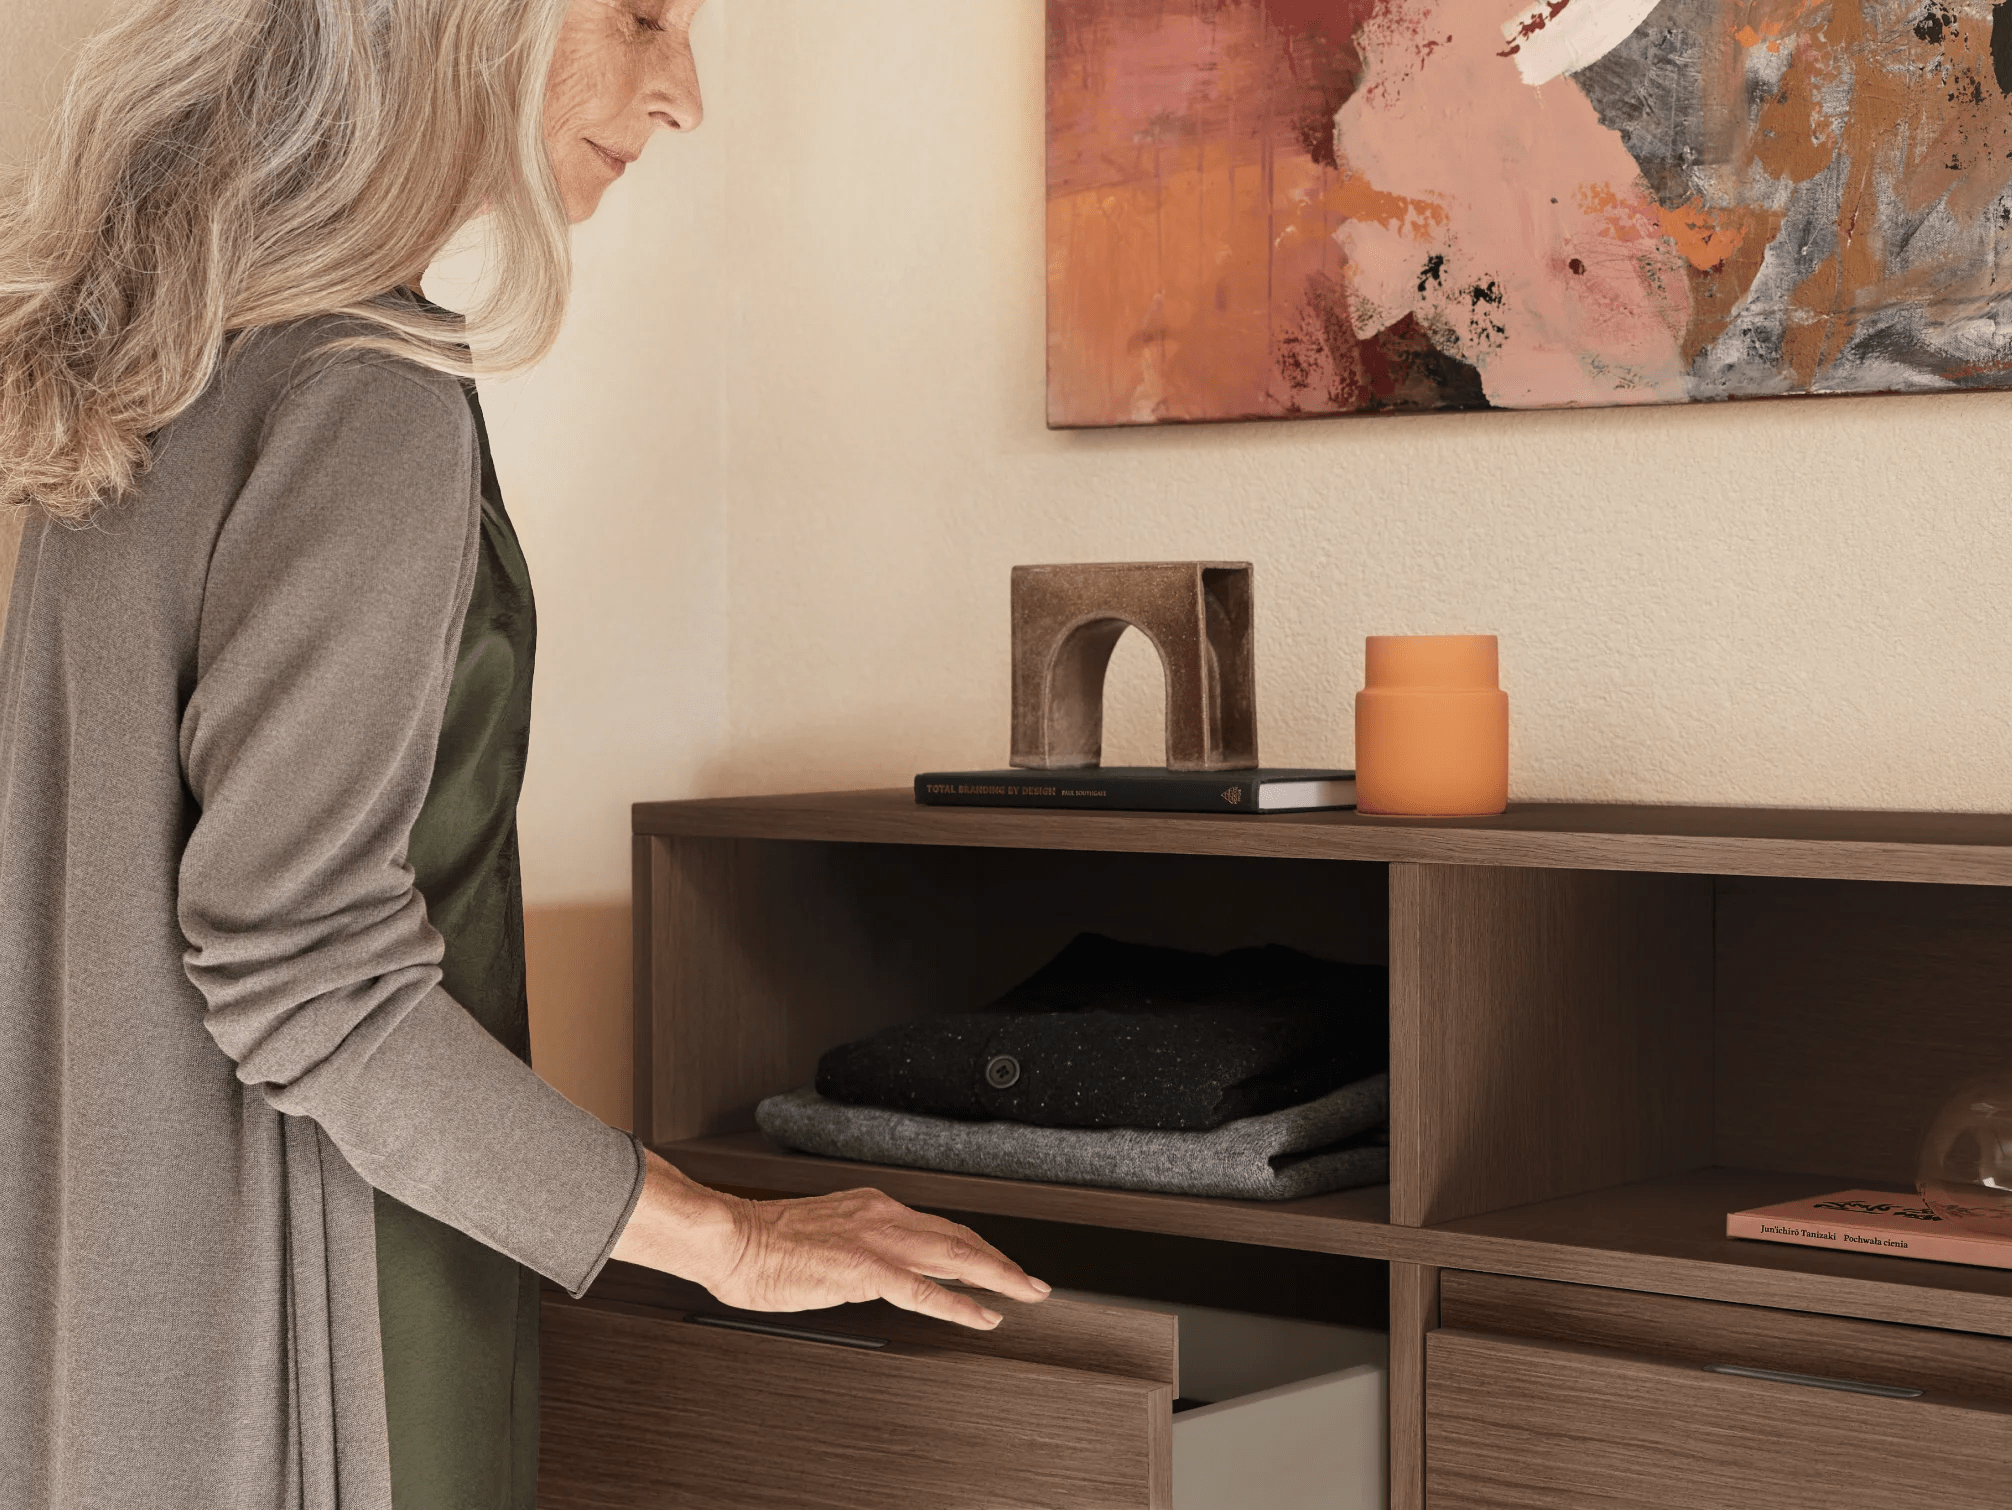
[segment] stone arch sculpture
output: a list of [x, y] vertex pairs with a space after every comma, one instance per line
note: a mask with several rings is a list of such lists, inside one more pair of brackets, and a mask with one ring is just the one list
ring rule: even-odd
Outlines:
[[1013, 767], [1046, 770], [1094, 768], [1101, 762], [1105, 673], [1117, 642], [1127, 628], [1136, 628], [1157, 650], [1166, 676], [1166, 764], [1176, 771], [1242, 770], [1257, 766], [1252, 573], [1250, 563], [1181, 562], [1016, 566], [1012, 579], [1013, 671]]

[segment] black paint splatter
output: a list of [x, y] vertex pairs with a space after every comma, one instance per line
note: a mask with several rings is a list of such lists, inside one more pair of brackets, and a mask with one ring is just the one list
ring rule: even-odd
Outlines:
[[2012, 95], [2012, 9], [2003, 1], [1994, 7], [1990, 47], [1996, 83], [2003, 95]]
[[1359, 406], [1366, 411], [1425, 410], [1474, 410], [1490, 408], [1477, 368], [1456, 357], [1439, 351], [1414, 314], [1409, 313], [1359, 346], [1368, 390]]
[[1913, 25], [1913, 33], [1919, 40], [1932, 45], [1940, 44], [1946, 31], [1954, 28], [1956, 23], [1954, 15], [1937, 0], [1932, 1]]
[[1417, 286], [1417, 292], [1421, 297], [1426, 293], [1428, 282], [1436, 285], [1441, 283], [1445, 260], [1444, 255], [1435, 253], [1430, 256], [1422, 269]]

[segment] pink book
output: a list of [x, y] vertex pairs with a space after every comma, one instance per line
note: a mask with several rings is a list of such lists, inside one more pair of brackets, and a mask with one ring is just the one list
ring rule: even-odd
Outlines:
[[1727, 1236], [1732, 1237], [2012, 1270], [2012, 1239], [1982, 1236], [1951, 1228], [1917, 1197], [1876, 1190], [1849, 1190], [1792, 1202], [1731, 1213], [1727, 1217]]

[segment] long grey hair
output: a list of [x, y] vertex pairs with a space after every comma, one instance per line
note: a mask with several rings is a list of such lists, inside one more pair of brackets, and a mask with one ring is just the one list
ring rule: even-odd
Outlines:
[[[555, 338], [571, 283], [567, 217], [541, 137], [545, 83], [569, 0], [137, 0], [123, 19], [89, 43], [69, 83], [44, 151], [0, 185], [0, 506], [28, 504], [78, 523], [131, 488], [150, 457], [148, 439], [205, 391], [236, 333], [313, 315], [345, 312], [376, 328], [367, 341], [441, 370], [470, 371], [469, 345], [482, 352], [482, 371], [511, 371], [539, 358]], [[486, 215], [489, 288], [463, 327], [386, 294], [422, 271], [462, 225]]]

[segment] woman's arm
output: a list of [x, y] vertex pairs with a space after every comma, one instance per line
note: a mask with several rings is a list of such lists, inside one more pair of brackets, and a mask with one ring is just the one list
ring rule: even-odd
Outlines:
[[202, 587], [198, 647], [181, 729], [182, 766], [196, 810], [179, 869], [177, 907], [186, 942], [185, 971], [207, 1001], [206, 1026], [245, 1082], [281, 1112], [315, 1120], [368, 1183], [518, 1259], [577, 1292], [593, 1278], [642, 1184], [638, 1147], [543, 1084], [440, 987], [443, 941], [428, 923], [405, 850], [427, 792], [474, 565], [479, 514], [471, 415], [455, 380], [369, 353], [313, 358], [305, 376], [272, 407], [251, 473], [220, 528]]
[[220, 531], [203, 589], [199, 646], [181, 733], [183, 767], [196, 808], [177, 883], [187, 974], [207, 1002], [206, 1024], [245, 1082], [282, 1112], [315, 1120], [368, 1183], [516, 1258], [580, 1294], [611, 1254], [696, 1279], [729, 1304], [780, 1311], [876, 1297], [969, 1325], [991, 1325], [991, 1313], [923, 1277], [956, 1278], [1031, 1301], [1045, 1292], [971, 1233], [868, 1192], [756, 1205], [703, 1189], [545, 1085], [440, 987], [442, 950], [406, 859], [407, 839], [426, 796], [474, 564], [479, 514], [470, 413], [453, 381], [373, 354], [327, 359], [274, 407], [252, 474]]

